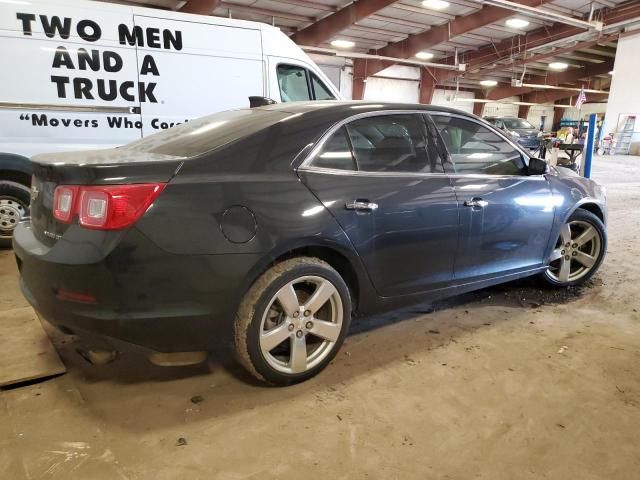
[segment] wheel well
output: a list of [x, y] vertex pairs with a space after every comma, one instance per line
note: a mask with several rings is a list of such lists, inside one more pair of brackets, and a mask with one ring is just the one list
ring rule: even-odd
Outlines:
[[604, 222], [604, 216], [602, 211], [598, 205], [591, 203], [587, 203], [579, 206], [578, 208], [586, 210], [592, 213], [597, 216], [600, 220]]
[[22, 184], [28, 187], [31, 185], [31, 176], [26, 173], [14, 170], [0, 170], [0, 180], [6, 180], [11, 181]]
[[351, 262], [342, 254], [330, 248], [314, 246], [293, 249], [278, 257], [273, 261], [276, 263], [291, 258], [301, 256], [315, 257], [325, 261], [337, 271], [345, 281], [352, 297], [352, 310], [355, 311], [357, 310], [359, 291], [359, 284], [357, 274]]

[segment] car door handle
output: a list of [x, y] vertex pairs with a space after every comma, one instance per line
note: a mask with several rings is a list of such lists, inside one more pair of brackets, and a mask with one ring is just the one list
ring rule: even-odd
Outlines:
[[372, 211], [378, 209], [378, 204], [364, 200], [355, 200], [344, 205], [347, 210], [368, 211]]
[[464, 202], [464, 206], [467, 207], [472, 207], [483, 208], [485, 207], [490, 203], [480, 198], [473, 198], [473, 199], [465, 201]]

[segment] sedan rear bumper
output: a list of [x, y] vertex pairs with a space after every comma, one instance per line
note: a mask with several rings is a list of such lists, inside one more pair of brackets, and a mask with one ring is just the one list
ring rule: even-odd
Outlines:
[[28, 223], [19, 225], [14, 235], [14, 249], [21, 275], [21, 287], [24, 295], [38, 313], [50, 323], [66, 332], [104, 336], [132, 343], [161, 352], [175, 352], [209, 350], [230, 340], [232, 324], [244, 275], [255, 262], [253, 255], [176, 255], [162, 250], [134, 228], [127, 232], [113, 249], [95, 254], [103, 245], [95, 245], [89, 262], [77, 257], [79, 252], [91, 250], [77, 247], [66, 235], [51, 248], [43, 247], [34, 236]]

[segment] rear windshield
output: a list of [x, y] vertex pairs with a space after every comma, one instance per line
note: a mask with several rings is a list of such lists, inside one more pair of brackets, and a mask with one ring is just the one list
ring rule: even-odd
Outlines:
[[509, 129], [531, 129], [536, 128], [527, 121], [522, 119], [512, 118], [507, 119], [503, 119], [504, 125]]
[[128, 144], [122, 148], [135, 151], [183, 157], [190, 157], [199, 155], [264, 129], [285, 118], [291, 114], [287, 112], [253, 109], [241, 109], [222, 112], [196, 119]]

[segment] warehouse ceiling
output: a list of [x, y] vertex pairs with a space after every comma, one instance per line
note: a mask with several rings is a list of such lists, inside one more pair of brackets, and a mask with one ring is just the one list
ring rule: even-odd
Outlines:
[[[302, 47], [340, 51], [342, 55], [369, 54], [367, 58], [354, 58], [354, 98], [361, 98], [365, 79], [396, 63], [421, 61], [434, 64], [423, 68], [424, 83], [434, 87], [473, 89], [487, 99], [496, 100], [519, 95], [522, 101], [556, 101], [576, 93], [570, 90], [544, 89], [526, 85], [547, 85], [552, 87], [583, 88], [606, 91], [609, 87], [618, 36], [635, 23], [640, 23], [640, 0], [623, 1], [607, 0], [588, 2], [581, 0], [521, 0], [510, 2], [503, 0], [400, 0], [359, 0], [351, 3], [340, 0], [134, 0], [126, 3], [263, 22], [279, 27]], [[464, 72], [438, 66], [460, 64], [467, 65]], [[479, 82], [488, 80], [497, 82], [496, 86], [482, 86]], [[512, 86], [514, 80], [522, 81], [525, 86]], [[344, 48], [345, 41], [353, 43]], [[382, 59], [373, 56], [391, 57]]]

